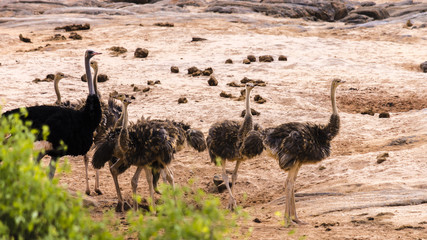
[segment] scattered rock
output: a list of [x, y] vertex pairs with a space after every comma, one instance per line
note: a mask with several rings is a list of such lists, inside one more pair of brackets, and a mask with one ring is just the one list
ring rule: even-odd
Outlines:
[[318, 170], [320, 170], [321, 171], [326, 169], [326, 166], [325, 168], [322, 164], [321, 166], [319, 166]]
[[210, 67], [208, 68], [207, 68], [201, 73], [205, 76], [209, 76], [213, 73], [213, 69]]
[[188, 101], [186, 97], [182, 97], [178, 99], [178, 104], [181, 104], [189, 102]]
[[254, 101], [259, 104], [262, 104], [266, 102], [266, 100], [259, 95], [255, 95], [254, 97]]
[[47, 74], [45, 78], [44, 79], [36, 78], [32, 81], [35, 83], [44, 82], [52, 82], [54, 79], [55, 75], [53, 74]]
[[347, 23], [356, 24], [360, 24], [365, 23], [371, 21], [375, 20], [374, 19], [368, 16], [358, 14], [354, 13], [350, 13], [350, 14], [341, 20], [342, 21]]
[[377, 156], [377, 164], [381, 164], [382, 162], [386, 161], [387, 157], [389, 157], [389, 153], [383, 153]]
[[154, 81], [150, 80], [148, 80], [147, 83], [147, 85], [155, 85]]
[[390, 118], [390, 113], [386, 112], [383, 112], [379, 114], [379, 118]]
[[367, 220], [370, 221], [374, 221], [375, 220], [374, 217], [367, 217]]
[[375, 114], [373, 110], [371, 109], [367, 109], [361, 112], [362, 115], [369, 115], [374, 116]]
[[78, 34], [75, 32], [71, 32], [69, 36], [70, 39], [77, 40], [82, 40], [82, 36]]
[[424, 71], [422, 72], [427, 73], [427, 61], [426, 61], [422, 63], [421, 62], [420, 67], [421, 71]]
[[396, 139], [391, 141], [388, 145], [389, 146], [396, 146], [401, 145], [408, 144], [418, 141], [412, 138], [415, 138], [415, 136], [409, 136], [407, 137], [400, 137]]
[[220, 94], [220, 97], [228, 98], [232, 98], [232, 94], [224, 92], [223, 90]]
[[31, 43], [31, 39], [26, 37], [23, 37], [22, 33], [21, 35], [20, 33], [19, 38], [22, 42]]
[[[98, 82], [105, 82], [109, 80], [109, 77], [105, 74], [99, 74], [98, 77]], [[87, 82], [87, 79], [86, 74], [83, 74], [81, 77], [81, 81], [86, 82]]]
[[61, 34], [55, 34], [55, 35], [51, 37], [48, 39], [46, 40], [51, 41], [55, 41], [66, 40], [66, 37]]
[[261, 220], [257, 218], [256, 218], [252, 220], [254, 221], [253, 222], [257, 223], [261, 223]]
[[226, 86], [235, 87], [243, 87], [246, 85], [243, 84], [239, 84], [234, 82], [234, 81], [226, 84], [228, 85]]
[[142, 89], [142, 92], [147, 92], [151, 90], [151, 88], [149, 87], [144, 87], [146, 88]]
[[202, 41], [206, 41], [207, 39], [199, 37], [192, 37], [192, 41], [190, 42]]
[[413, 24], [410, 19], [408, 19], [405, 25], [407, 27], [412, 27], [413, 25]]
[[56, 27], [55, 30], [59, 30], [63, 29], [67, 32], [73, 31], [86, 30], [90, 29], [90, 24], [86, 23], [87, 24], [76, 24], [68, 25], [61, 27]]
[[247, 58], [250, 62], [256, 62], [256, 57], [253, 55], [248, 55]]
[[111, 51], [111, 55], [116, 56], [118, 56], [119, 55], [127, 52], [127, 49], [123, 47], [118, 46], [114, 46], [110, 48], [107, 49]]
[[156, 84], [161, 84], [161, 81], [159, 80], [157, 80], [153, 83]]
[[245, 84], [249, 82], [254, 84], [254, 86], [266, 86], [266, 83], [264, 81], [260, 80], [253, 80], [246, 77], [245, 77], [241, 80], [239, 81], [243, 84]]
[[138, 92], [142, 90], [140, 89], [136, 86], [134, 86], [133, 89], [134, 92]]
[[188, 74], [192, 75], [193, 73], [200, 72], [200, 71], [197, 67], [193, 66], [194, 67], [191, 67], [187, 69], [188, 73]]
[[170, 69], [172, 73], [179, 73], [179, 68], [176, 66], [171, 66], [171, 69]]
[[273, 62], [274, 60], [272, 56], [270, 55], [262, 55], [264, 56], [259, 56], [259, 62]]
[[218, 83], [217, 79], [213, 76], [211, 76], [208, 81], [209, 86], [217, 86], [218, 84]]
[[174, 27], [174, 23], [164, 22], [165, 23], [159, 22], [161, 23], [157, 23], [153, 24], [156, 26], [165, 27]]
[[249, 64], [252, 62], [248, 59], [244, 59], [243, 62], [243, 64]]
[[147, 49], [137, 48], [134, 53], [134, 57], [139, 58], [146, 58], [148, 56], [149, 52]]
[[[252, 108], [251, 107], [251, 112], [253, 116], [259, 116], [260, 114], [261, 113], [257, 111]], [[246, 113], [246, 110], [243, 110], [241, 114], [242, 119], [245, 115]]]
[[279, 61], [287, 61], [287, 57], [283, 55], [279, 55], [278, 60]]
[[232, 59], [228, 59], [224, 62], [227, 64], [233, 64], [233, 63]]
[[375, 20], [381, 20], [390, 17], [390, 15], [386, 9], [382, 7], [378, 6], [369, 6], [365, 7], [360, 7], [349, 13], [356, 13], [354, 14], [364, 15], [374, 19]]

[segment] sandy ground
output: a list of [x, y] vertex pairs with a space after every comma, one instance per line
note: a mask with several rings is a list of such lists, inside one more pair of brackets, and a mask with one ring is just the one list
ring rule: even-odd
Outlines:
[[[252, 103], [252, 107], [262, 114], [254, 119], [263, 126], [268, 127], [291, 121], [309, 121], [327, 124], [331, 110], [329, 95], [330, 80], [340, 78], [348, 82], [338, 88], [337, 99], [342, 123], [340, 133], [332, 142], [332, 155], [318, 164], [302, 166], [296, 182], [297, 210], [300, 218], [309, 224], [295, 227], [296, 234], [288, 236], [288, 230], [280, 224], [281, 218], [274, 213], [284, 211], [284, 182], [287, 174], [279, 169], [277, 162], [265, 154], [242, 164], [236, 188], [238, 202], [251, 216], [248, 222], [241, 222], [242, 231], [253, 228], [251, 239], [292, 239], [304, 236], [311, 239], [427, 239], [427, 156], [427, 75], [419, 70], [419, 64], [427, 60], [427, 28], [408, 29], [403, 22], [390, 23], [370, 28], [350, 28], [342, 23], [307, 22], [303, 20], [274, 18], [253, 14], [221, 15], [201, 12], [190, 8], [190, 13], [176, 13], [164, 12], [125, 16], [69, 14], [36, 16], [30, 20], [10, 21], [0, 24], [0, 100], [4, 110], [38, 104], [51, 104], [56, 100], [52, 82], [33, 83], [32, 80], [60, 70], [69, 76], [61, 81], [62, 99], [73, 101], [87, 96], [87, 85], [79, 80], [84, 71], [83, 54], [87, 48], [104, 53], [93, 58], [99, 62], [100, 71], [111, 77], [108, 82], [99, 84], [104, 96], [113, 90], [135, 94], [137, 100], [129, 106], [130, 120], [134, 121], [142, 115], [184, 121], [207, 134], [210, 124], [227, 119], [241, 120], [240, 114], [244, 107], [244, 102], [219, 97], [221, 90], [239, 97], [241, 88], [230, 87], [225, 84], [233, 81], [238, 82], [244, 77], [266, 81], [267, 87], [256, 87], [251, 93], [260, 95], [268, 101], [263, 104]], [[177, 154], [172, 166], [177, 184], [184, 184], [192, 177], [198, 187], [221, 198], [225, 208], [228, 200], [228, 193], [218, 193], [212, 182], [213, 175], [220, 173], [220, 168], [211, 165], [207, 152], [198, 153], [187, 148]], [[99, 206], [91, 211], [94, 216], [114, 207], [117, 199], [111, 175], [107, 169], [101, 169], [101, 189], [104, 195], [88, 197], [98, 202]], [[57, 175], [61, 182], [72, 191], [85, 191], [83, 157], [69, 157], [72, 169], [71, 173]], [[53, 29], [66, 23], [91, 23], [91, 30], [78, 32], [84, 39], [53, 41], [47, 39], [58, 33], [68, 37], [69, 33]], [[186, 74], [191, 65], [203, 69], [211, 66], [220, 85], [213, 87], [208, 86], [206, 76], [192, 77]], [[275, 62], [244, 65], [242, 61], [249, 53], [258, 56], [268, 54], [274, 56]], [[134, 167], [119, 177], [124, 195], [129, 199], [131, 194], [130, 181]], [[149, 80], [160, 80], [161, 84], [151, 86], [148, 92], [133, 92], [132, 84], [143, 89]], [[139, 47], [149, 49], [149, 57], [143, 60], [133, 57], [133, 51]], [[113, 46], [124, 46], [129, 52], [113, 57], [107, 49]], [[143, 175], [138, 190], [143, 197], [150, 195]], [[377, 164], [377, 156], [386, 152], [390, 155], [381, 164]], [[21, 42], [17, 36], [21, 34], [32, 39], [32, 43]], [[159, 22], [172, 22], [174, 27], [153, 26]], [[391, 118], [378, 118], [379, 112], [390, 112]], [[370, 108], [377, 114], [373, 116], [359, 113]], [[170, 72], [170, 66], [179, 66], [180, 72], [176, 74]], [[91, 186], [93, 190], [95, 172], [90, 168]], [[192, 37], [204, 37], [207, 41], [191, 42]], [[276, 61], [280, 54], [287, 55], [288, 61]], [[188, 103], [178, 104], [179, 97], [187, 97]], [[224, 64], [229, 57], [235, 64]], [[228, 164], [228, 169], [232, 170], [234, 164]], [[27, 51], [39, 47], [38, 51]], [[253, 222], [256, 217], [261, 223]]]

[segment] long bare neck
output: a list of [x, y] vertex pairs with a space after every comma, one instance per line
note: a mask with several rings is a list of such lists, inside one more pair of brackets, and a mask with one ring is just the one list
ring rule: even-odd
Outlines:
[[91, 73], [90, 64], [90, 59], [89, 57], [85, 57], [85, 67], [87, 79], [88, 81], [89, 95], [93, 95], [95, 94], [94, 85]]
[[98, 89], [97, 82], [98, 84], [98, 67], [94, 67], [94, 86], [95, 94], [99, 97], [97, 98], [101, 99], [101, 94], [99, 90]]
[[54, 82], [54, 87], [57, 98], [56, 102], [54, 102], [58, 105], [62, 104], [61, 103], [61, 97], [59, 89], [59, 80], [56, 76]]
[[250, 91], [247, 87], [246, 92], [246, 97], [245, 101], [246, 105], [246, 111], [243, 123], [241, 125], [239, 130], [238, 137], [240, 141], [243, 141], [243, 139], [246, 135], [247, 133], [253, 129], [253, 123], [251, 111], [250, 106]]
[[332, 110], [333, 114], [337, 115], [338, 113], [336, 105], [336, 88], [337, 88], [336, 86], [332, 84], [331, 87], [331, 96]]
[[128, 148], [128, 143], [127, 145], [128, 139], [128, 131], [127, 127], [128, 125], [128, 113], [127, 108], [128, 104], [127, 103], [123, 103], [123, 110], [121, 118], [122, 126], [119, 136], [118, 146], [122, 152], [122, 153], [126, 151]]

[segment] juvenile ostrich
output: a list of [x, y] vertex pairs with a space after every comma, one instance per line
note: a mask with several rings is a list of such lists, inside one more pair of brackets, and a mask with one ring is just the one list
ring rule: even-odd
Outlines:
[[[114, 96], [123, 103], [123, 112], [115, 127], [109, 130], [101, 141], [97, 146], [92, 161], [93, 166], [98, 169], [104, 166], [106, 162], [110, 162], [110, 169], [115, 185], [119, 202], [115, 211], [124, 211], [124, 202], [121, 193], [117, 177], [131, 166], [138, 166], [131, 182], [133, 195], [135, 196], [139, 177], [142, 170], [145, 170], [147, 181], [149, 185], [150, 195], [153, 200], [153, 205], [155, 207], [153, 179], [151, 168], [157, 168], [164, 169], [169, 182], [173, 183], [173, 176], [168, 166], [171, 162], [178, 137], [178, 130], [170, 123], [153, 122], [142, 119], [135, 123], [128, 124], [128, 113], [127, 108], [130, 103], [130, 99], [125, 94], [119, 94]], [[137, 210], [138, 206], [135, 198], [134, 209]]]
[[[213, 124], [210, 128], [208, 136], [206, 140], [211, 162], [222, 165], [222, 177], [229, 193], [229, 199], [228, 208], [232, 210], [237, 206], [234, 194], [235, 185], [237, 178], [237, 172], [241, 162], [254, 157], [262, 153], [263, 149], [262, 141], [258, 132], [254, 130], [252, 116], [250, 106], [250, 91], [254, 88], [254, 84], [246, 83], [246, 114], [242, 123], [235, 121], [227, 120]], [[232, 189], [230, 186], [228, 176], [226, 172], [226, 161], [237, 161], [232, 176]]]
[[345, 82], [338, 79], [334, 79], [331, 84], [331, 91], [332, 113], [328, 125], [321, 125], [310, 123], [304, 123], [292, 122], [283, 124], [273, 128], [268, 128], [263, 131], [264, 139], [264, 144], [271, 155], [278, 160], [280, 168], [288, 172], [285, 187], [286, 201], [285, 220], [287, 227], [293, 222], [299, 224], [305, 224], [298, 219], [295, 206], [294, 185], [298, 171], [303, 164], [311, 164], [319, 162], [330, 155], [330, 142], [338, 133], [340, 125], [340, 119], [337, 110], [335, 97], [336, 87]]
[[[180, 151], [184, 148], [186, 143], [194, 149], [199, 152], [203, 152], [207, 148], [204, 135], [200, 130], [192, 129], [190, 125], [183, 122], [179, 122], [167, 120], [159, 120], [148, 120], [152, 122], [164, 123], [168, 123], [168, 125], [171, 123], [177, 128], [178, 132], [178, 137], [175, 149], [174, 150], [174, 154]], [[157, 187], [158, 181], [161, 173], [164, 181], [168, 180], [165, 173], [162, 169], [156, 168], [152, 168], [153, 179], [153, 183], [155, 192], [160, 193]]]
[[[50, 133], [47, 139], [50, 146], [46, 149], [45, 153], [38, 156], [38, 162], [46, 154], [51, 156], [49, 177], [52, 179], [55, 173], [55, 166], [52, 162], [56, 162], [57, 158], [66, 155], [78, 156], [86, 154], [90, 148], [93, 142], [93, 133], [101, 121], [102, 112], [99, 99], [95, 92], [89, 64], [90, 59], [94, 56], [100, 54], [88, 49], [85, 53], [85, 67], [88, 78], [88, 84], [89, 94], [82, 109], [78, 110], [59, 106], [51, 106], [47, 105], [27, 107], [25, 108], [28, 114], [19, 117], [24, 121], [32, 121], [31, 127], [40, 130], [36, 140], [43, 140], [42, 129], [42, 125], [48, 125]], [[3, 113], [4, 116], [16, 113], [20, 113], [20, 109], [18, 108]], [[64, 150], [61, 145], [61, 140], [67, 146]]]

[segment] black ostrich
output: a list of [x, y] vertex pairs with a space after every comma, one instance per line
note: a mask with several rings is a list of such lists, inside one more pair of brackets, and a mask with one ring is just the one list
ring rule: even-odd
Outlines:
[[294, 185], [298, 171], [303, 164], [314, 164], [324, 159], [330, 155], [330, 142], [338, 133], [340, 125], [340, 119], [337, 110], [335, 97], [336, 87], [345, 82], [338, 79], [333, 79], [331, 86], [331, 91], [332, 113], [328, 125], [321, 125], [310, 123], [304, 123], [292, 122], [283, 124], [273, 128], [268, 128], [263, 131], [264, 144], [271, 156], [278, 160], [280, 168], [288, 172], [285, 188], [286, 199], [285, 222], [288, 227], [293, 222], [299, 224], [305, 224], [298, 219], [295, 206]]
[[[85, 67], [88, 78], [88, 82], [89, 94], [82, 109], [78, 110], [60, 106], [51, 106], [47, 105], [26, 107], [27, 115], [22, 115], [20, 118], [25, 121], [31, 121], [31, 127], [40, 131], [36, 139], [43, 140], [42, 131], [42, 126], [48, 126], [50, 133], [46, 140], [50, 145], [43, 154], [39, 154], [38, 161], [46, 154], [51, 156], [49, 177], [52, 179], [55, 173], [55, 166], [52, 161], [56, 162], [59, 157], [66, 155], [78, 156], [86, 154], [90, 148], [93, 142], [93, 133], [100, 123], [102, 112], [99, 99], [95, 92], [89, 64], [90, 58], [101, 53], [90, 50], [85, 51]], [[4, 117], [16, 113], [20, 113], [20, 107], [3, 113]], [[65, 144], [66, 148], [61, 147], [61, 141]]]
[[[97, 146], [92, 161], [93, 166], [97, 169], [102, 168], [106, 162], [110, 162], [110, 169], [115, 185], [119, 202], [115, 211], [125, 211], [125, 203], [122, 197], [117, 177], [131, 166], [137, 166], [137, 169], [133, 177], [131, 182], [133, 194], [135, 195], [138, 183], [139, 176], [142, 170], [145, 170], [147, 181], [149, 185], [150, 195], [153, 200], [153, 206], [155, 206], [154, 197], [154, 188], [153, 183], [152, 168], [164, 169], [169, 182], [173, 185], [173, 176], [168, 166], [171, 163], [178, 139], [178, 134], [179, 130], [170, 122], [163, 122], [151, 121], [143, 119], [135, 123], [128, 124], [128, 118], [127, 107], [130, 103], [130, 98], [123, 94], [118, 94], [113, 96], [123, 102], [123, 112], [115, 127], [109, 130]], [[134, 205], [134, 209], [138, 210], [138, 205], [135, 199]]]
[[[243, 123], [235, 121], [227, 120], [213, 124], [210, 128], [208, 136], [206, 140], [209, 153], [211, 160], [214, 164], [222, 164], [222, 177], [228, 190], [230, 198], [229, 199], [228, 208], [232, 210], [236, 207], [236, 201], [234, 195], [235, 184], [237, 179], [237, 172], [241, 162], [261, 154], [264, 149], [259, 131], [255, 130], [254, 129], [250, 105], [250, 91], [254, 88], [253, 84], [248, 83], [246, 86], [246, 111]], [[232, 176], [232, 189], [230, 186], [228, 176], [226, 172], [226, 161], [237, 161]]]

